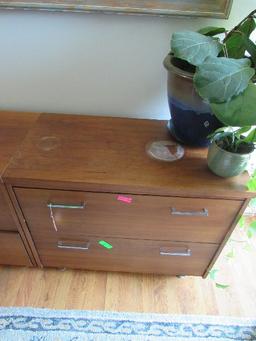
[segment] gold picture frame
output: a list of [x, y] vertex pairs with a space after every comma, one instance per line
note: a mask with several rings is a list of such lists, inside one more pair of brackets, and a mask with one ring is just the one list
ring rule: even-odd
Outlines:
[[102, 0], [0, 0], [0, 9], [13, 9], [36, 10], [61, 11], [86, 12], [96, 12], [128, 14], [142, 14], [166, 16], [193, 16], [221, 18], [228, 18], [230, 11], [232, 0], [154, 0]]

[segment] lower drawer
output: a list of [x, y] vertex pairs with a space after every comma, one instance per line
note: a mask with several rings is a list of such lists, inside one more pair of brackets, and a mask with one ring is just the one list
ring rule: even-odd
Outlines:
[[5, 265], [31, 266], [32, 265], [23, 244], [21, 239], [18, 233], [14, 232], [0, 232], [0, 264]]
[[176, 275], [203, 275], [208, 265], [218, 248], [218, 244], [209, 244], [173, 242], [129, 239], [109, 238], [104, 239], [95, 237], [82, 238], [78, 240], [71, 240], [59, 239], [57, 237], [48, 242], [44, 240], [36, 243], [43, 266], [79, 268], [94, 270], [152, 273]]

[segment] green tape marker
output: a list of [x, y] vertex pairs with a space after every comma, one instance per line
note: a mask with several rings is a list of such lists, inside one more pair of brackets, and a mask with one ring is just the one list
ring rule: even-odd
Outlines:
[[112, 249], [114, 247], [112, 245], [107, 242], [103, 240], [100, 240], [98, 243], [102, 246], [108, 249]]

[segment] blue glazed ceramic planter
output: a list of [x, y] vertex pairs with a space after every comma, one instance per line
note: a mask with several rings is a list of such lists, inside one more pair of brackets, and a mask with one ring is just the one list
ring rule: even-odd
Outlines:
[[170, 123], [170, 130], [173, 136], [182, 143], [195, 146], [208, 146], [209, 144], [208, 135], [218, 128], [222, 126], [221, 122], [212, 114], [209, 105], [202, 100], [198, 94], [197, 94], [193, 84], [193, 73], [185, 71], [175, 65], [176, 59], [168, 55], [164, 61], [164, 65], [168, 71], [168, 99], [171, 118]]

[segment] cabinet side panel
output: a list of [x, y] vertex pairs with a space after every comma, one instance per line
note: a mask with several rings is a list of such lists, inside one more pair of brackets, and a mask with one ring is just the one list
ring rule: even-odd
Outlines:
[[239, 220], [243, 214], [250, 201], [250, 199], [248, 199], [244, 201], [237, 215], [235, 216], [233, 221], [228, 232], [223, 240], [214, 256], [208, 266], [203, 276], [205, 279], [214, 265], [216, 261], [226, 244], [231, 235], [235, 228]]

